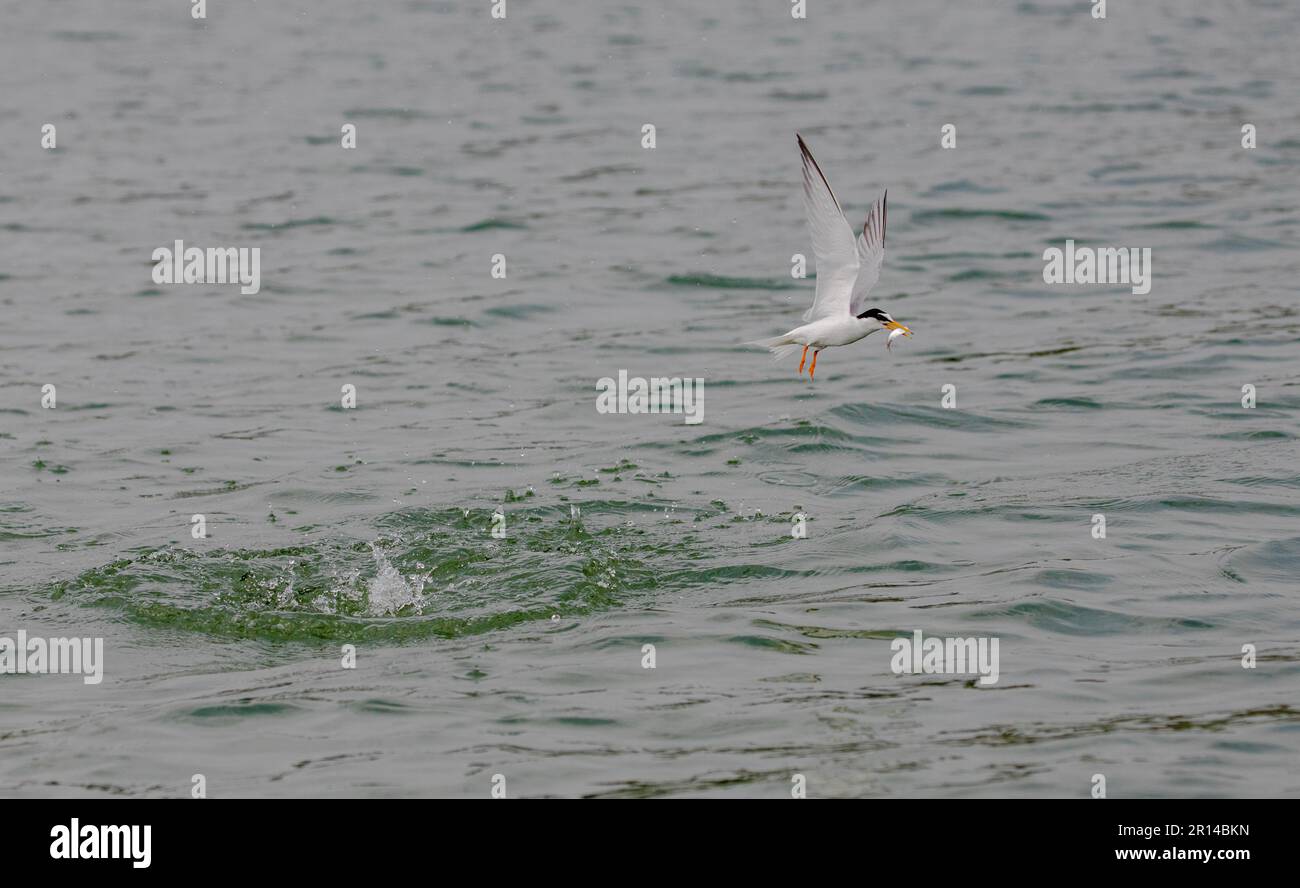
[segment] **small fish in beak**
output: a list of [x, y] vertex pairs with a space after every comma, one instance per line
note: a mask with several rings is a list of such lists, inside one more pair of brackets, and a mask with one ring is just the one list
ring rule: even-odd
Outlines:
[[897, 338], [901, 336], [909, 335], [910, 331], [906, 331], [902, 326], [891, 330], [886, 342], [887, 350], [892, 350], [892, 342]]

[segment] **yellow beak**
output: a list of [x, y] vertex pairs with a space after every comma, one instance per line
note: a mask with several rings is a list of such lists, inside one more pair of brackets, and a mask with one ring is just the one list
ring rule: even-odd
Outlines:
[[912, 333], [908, 327], [894, 321], [889, 321], [884, 323], [885, 329], [894, 330], [901, 330], [906, 336], [911, 337]]

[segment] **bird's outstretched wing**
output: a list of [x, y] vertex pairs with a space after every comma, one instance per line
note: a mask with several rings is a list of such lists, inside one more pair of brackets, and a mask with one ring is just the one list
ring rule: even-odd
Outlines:
[[878, 281], [884, 256], [887, 204], [887, 190], [882, 197], [874, 203], [864, 224], [862, 234], [858, 237], [856, 245], [859, 267], [853, 286], [849, 311], [855, 318], [867, 309], [867, 298], [871, 289]]
[[860, 264], [859, 253], [852, 229], [822, 172], [801, 136], [797, 137], [803, 160], [804, 204], [816, 261], [816, 292], [813, 304], [804, 314], [803, 321], [808, 322], [826, 317], [847, 315]]

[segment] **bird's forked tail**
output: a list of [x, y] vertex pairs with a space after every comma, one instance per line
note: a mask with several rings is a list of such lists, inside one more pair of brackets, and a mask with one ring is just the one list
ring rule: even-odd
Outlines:
[[778, 361], [800, 350], [802, 345], [788, 338], [788, 334], [771, 338], [758, 340], [744, 343], [769, 349], [774, 356], [774, 360]]

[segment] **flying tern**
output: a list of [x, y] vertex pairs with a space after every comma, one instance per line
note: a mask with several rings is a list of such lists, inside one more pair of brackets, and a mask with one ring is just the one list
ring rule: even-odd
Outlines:
[[810, 347], [814, 351], [808, 376], [813, 380], [818, 354], [825, 348], [852, 344], [879, 330], [892, 330], [887, 346], [900, 334], [911, 337], [911, 329], [897, 322], [885, 309], [867, 307], [868, 294], [879, 279], [884, 253], [886, 222], [887, 192], [871, 206], [860, 235], [856, 237], [818, 164], [801, 136], [796, 134], [803, 164], [804, 205], [816, 260], [816, 290], [813, 304], [803, 315], [804, 324], [781, 336], [747, 343], [769, 348], [779, 360], [803, 347], [799, 371], [802, 375]]

